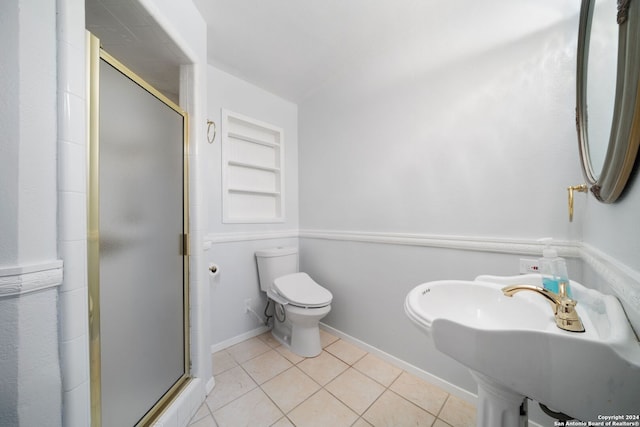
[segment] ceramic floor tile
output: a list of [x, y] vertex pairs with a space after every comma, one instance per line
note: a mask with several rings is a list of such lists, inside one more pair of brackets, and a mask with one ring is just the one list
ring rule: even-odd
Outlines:
[[213, 415], [207, 415], [207, 416], [189, 424], [189, 427], [218, 427], [218, 426], [212, 416]]
[[320, 355], [313, 358], [308, 358], [296, 365], [303, 371], [317, 382], [323, 386], [335, 378], [341, 373], [348, 369], [348, 365], [324, 350]]
[[358, 414], [362, 415], [377, 398], [385, 391], [384, 387], [368, 377], [353, 368], [350, 368], [324, 387], [325, 389], [335, 396]]
[[371, 427], [373, 426], [362, 418], [360, 418], [351, 426], [354, 427]]
[[190, 421], [191, 424], [205, 417], [210, 416], [211, 416], [211, 414], [206, 403], [203, 403], [199, 408]]
[[290, 411], [318, 390], [321, 389], [319, 385], [295, 366], [280, 374], [262, 385], [264, 391], [276, 404], [285, 414]]
[[448, 393], [438, 387], [431, 384], [407, 372], [403, 372], [393, 383], [389, 388], [396, 393], [433, 414], [437, 415], [443, 406], [447, 398]]
[[320, 329], [320, 339], [322, 348], [324, 348], [328, 346], [338, 340], [339, 338], [328, 332], [322, 329]]
[[258, 338], [268, 345], [272, 348], [275, 348], [281, 345], [280, 342], [275, 339], [270, 330], [258, 336]]
[[277, 351], [286, 358], [293, 364], [297, 364], [302, 361], [306, 359], [305, 358], [296, 354], [292, 352], [286, 347], [285, 347], [281, 345], [280, 346], [275, 348], [276, 352]]
[[268, 427], [274, 423], [284, 415], [274, 404], [261, 389], [257, 388], [237, 399], [213, 413], [213, 415], [219, 427]]
[[365, 351], [359, 348], [352, 344], [342, 340], [339, 340], [328, 346], [325, 350], [337, 357], [349, 365], [353, 365], [355, 363], [360, 359], [367, 354]]
[[230, 402], [257, 387], [256, 383], [250, 377], [239, 365], [215, 377], [216, 384], [212, 391], [206, 399], [206, 403], [211, 411], [215, 411]]
[[238, 365], [234, 358], [226, 351], [222, 349], [222, 351], [217, 352], [212, 355], [212, 365], [213, 375], [217, 375]]
[[460, 427], [475, 426], [476, 412], [473, 406], [373, 355], [320, 329], [321, 340], [324, 350], [318, 357], [306, 358], [297, 355], [278, 343], [269, 332], [242, 342], [212, 355], [216, 386], [191, 421], [190, 427], [246, 426], [269, 425], [276, 427], [350, 426], [355, 427], [405, 426]]
[[227, 352], [235, 359], [237, 363], [242, 363], [270, 350], [272, 348], [256, 337], [250, 339], [237, 344], [227, 349]]
[[242, 366], [253, 379], [255, 381], [259, 384], [263, 383], [290, 368], [293, 365], [279, 353], [274, 350], [270, 350], [242, 364]]
[[326, 391], [322, 389], [298, 406], [288, 414], [288, 418], [298, 427], [349, 427], [358, 419], [358, 415]]
[[371, 354], [368, 354], [353, 365], [358, 370], [388, 388], [392, 383], [402, 372], [402, 370], [379, 358]]
[[295, 427], [291, 422], [290, 420], [289, 420], [285, 417], [283, 417], [274, 424], [273, 423], [272, 427]]
[[364, 419], [376, 427], [391, 427], [404, 426], [431, 427], [435, 419], [433, 415], [415, 405], [392, 392], [388, 390], [362, 415]]
[[445, 421], [453, 427], [474, 427], [476, 424], [476, 408], [471, 404], [461, 399], [454, 396], [450, 395], [438, 417]]

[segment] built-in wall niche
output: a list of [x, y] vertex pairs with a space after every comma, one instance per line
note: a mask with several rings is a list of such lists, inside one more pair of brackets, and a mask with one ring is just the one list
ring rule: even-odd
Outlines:
[[283, 130], [273, 125], [223, 109], [222, 114], [222, 163], [223, 175], [222, 179], [223, 191], [223, 223], [267, 223], [284, 221], [283, 164]]

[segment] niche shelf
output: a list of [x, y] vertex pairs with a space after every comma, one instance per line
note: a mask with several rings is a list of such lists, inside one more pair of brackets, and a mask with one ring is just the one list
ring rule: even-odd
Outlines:
[[284, 221], [283, 166], [283, 130], [273, 125], [223, 109], [222, 114], [222, 165], [223, 223], [268, 223]]

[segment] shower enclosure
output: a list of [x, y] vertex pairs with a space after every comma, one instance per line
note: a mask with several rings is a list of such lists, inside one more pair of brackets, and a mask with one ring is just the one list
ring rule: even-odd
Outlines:
[[188, 259], [187, 116], [185, 112], [100, 48], [98, 39], [89, 34], [90, 114], [88, 253], [92, 425], [101, 427], [148, 425], [189, 379], [188, 304]]

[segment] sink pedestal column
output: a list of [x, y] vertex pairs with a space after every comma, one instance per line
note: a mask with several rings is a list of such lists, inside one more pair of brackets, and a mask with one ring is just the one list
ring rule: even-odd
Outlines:
[[527, 427], [528, 423], [528, 414], [521, 415], [520, 409], [526, 397], [519, 394], [507, 388], [500, 386], [483, 375], [471, 370], [472, 375], [478, 384], [477, 425], [477, 427]]

